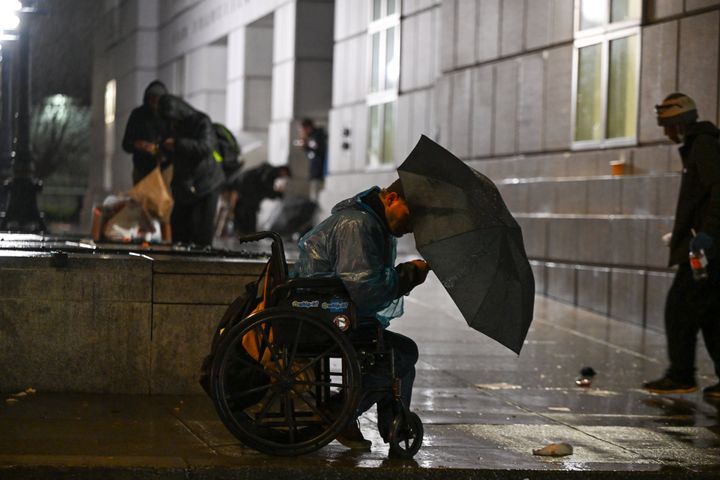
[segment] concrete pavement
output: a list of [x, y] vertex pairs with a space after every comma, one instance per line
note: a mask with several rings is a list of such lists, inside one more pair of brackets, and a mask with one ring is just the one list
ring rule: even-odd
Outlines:
[[[135, 396], [52, 393], [40, 391], [0, 404], [0, 479], [84, 478], [248, 478], [299, 479], [404, 478], [543, 479], [566, 478], [720, 478], [720, 402], [705, 401], [700, 393], [659, 397], [639, 390], [641, 382], [661, 375], [666, 364], [663, 334], [603, 318], [541, 297], [536, 300], [536, 316], [520, 357], [467, 327], [433, 275], [407, 299], [405, 317], [394, 321], [393, 329], [417, 340], [421, 355], [412, 405], [425, 423], [425, 441], [414, 461], [387, 459], [387, 448], [374, 430], [374, 414], [368, 413], [361, 420], [364, 433], [374, 441], [372, 453], [352, 453], [335, 442], [310, 455], [294, 458], [273, 458], [243, 447], [224, 429], [207, 398], [200, 396]], [[531, 451], [553, 442], [568, 442], [574, 447], [573, 455], [555, 458], [534, 456]], [[699, 348], [699, 383], [704, 386], [716, 382], [704, 347]], [[574, 384], [582, 366], [591, 366], [598, 372], [589, 389]]]

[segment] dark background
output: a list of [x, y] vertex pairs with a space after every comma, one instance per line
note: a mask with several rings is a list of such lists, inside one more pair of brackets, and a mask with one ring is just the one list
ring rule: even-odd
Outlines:
[[34, 15], [30, 18], [31, 26], [31, 105], [36, 105], [45, 97], [56, 94], [62, 94], [74, 97], [84, 105], [90, 105], [91, 93], [93, 45], [93, 32], [103, 4], [102, 0], [44, 0], [36, 2], [37, 7], [43, 11], [43, 15]]

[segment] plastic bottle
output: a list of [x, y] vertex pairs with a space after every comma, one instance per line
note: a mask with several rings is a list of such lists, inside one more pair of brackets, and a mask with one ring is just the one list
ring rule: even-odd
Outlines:
[[[708, 278], [707, 266], [708, 262], [707, 258], [703, 249], [699, 249], [696, 253], [691, 249], [689, 253], [689, 258], [694, 280], [701, 281]], [[692, 238], [696, 238], [696, 233], [695, 229], [691, 229]]]
[[707, 258], [703, 249], [700, 249], [697, 253], [690, 250], [689, 258], [694, 280], [699, 281], [703, 280], [708, 278], [707, 265], [708, 263]]

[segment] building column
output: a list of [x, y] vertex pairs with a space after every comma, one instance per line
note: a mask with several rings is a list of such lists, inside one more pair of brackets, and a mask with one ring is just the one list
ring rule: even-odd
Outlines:
[[182, 94], [186, 101], [195, 108], [207, 114], [213, 122], [226, 123], [227, 69], [227, 41], [225, 37], [224, 41], [199, 48], [186, 55], [185, 60], [185, 90]]
[[266, 146], [268, 139], [268, 126], [271, 120], [272, 75], [273, 71], [273, 32], [274, 18], [271, 14], [231, 33], [228, 37], [227, 62], [228, 66], [227, 126], [236, 133], [241, 144], [249, 145], [259, 141]]
[[108, 195], [130, 190], [132, 183], [132, 155], [122, 150], [120, 143], [131, 111], [142, 103], [144, 91], [150, 82], [158, 78], [158, 0], [130, 0], [105, 9], [94, 35], [94, 48], [91, 131], [98, 133], [91, 140], [91, 156], [98, 161], [91, 162], [88, 191], [84, 201], [83, 228], [87, 228], [92, 217], [90, 213], [93, 206], [101, 204]]
[[290, 193], [307, 195], [308, 166], [303, 150], [293, 146], [293, 140], [298, 136], [297, 127], [302, 117], [310, 117], [325, 126], [331, 104], [334, 3], [326, 0], [298, 0], [277, 10], [275, 16], [273, 66], [272, 113], [269, 144], [269, 159], [272, 164], [290, 164], [294, 178]]

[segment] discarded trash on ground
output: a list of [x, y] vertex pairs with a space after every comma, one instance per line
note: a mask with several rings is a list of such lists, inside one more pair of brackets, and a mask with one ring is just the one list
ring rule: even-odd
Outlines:
[[575, 382], [578, 386], [585, 388], [590, 387], [592, 383], [592, 378], [596, 375], [596, 371], [591, 367], [587, 366], [580, 369], [580, 377], [577, 378]]
[[544, 456], [550, 456], [554, 457], [565, 456], [573, 454], [573, 448], [570, 444], [566, 443], [552, 443], [540, 449], [533, 449], [533, 455]]
[[17, 404], [20, 398], [28, 396], [36, 393], [36, 390], [31, 387], [26, 388], [26, 389], [16, 393], [10, 394], [10, 396], [6, 398], [5, 403], [11, 406]]
[[585, 388], [590, 387], [593, 381], [589, 378], [581, 377], [576, 379], [575, 383], [579, 386]]
[[480, 389], [495, 390], [507, 390], [522, 389], [522, 386], [503, 382], [501, 383], [479, 384], [475, 384], [475, 387]]
[[548, 407], [548, 410], [560, 412], [570, 412], [571, 410], [570, 408], [566, 407]]

